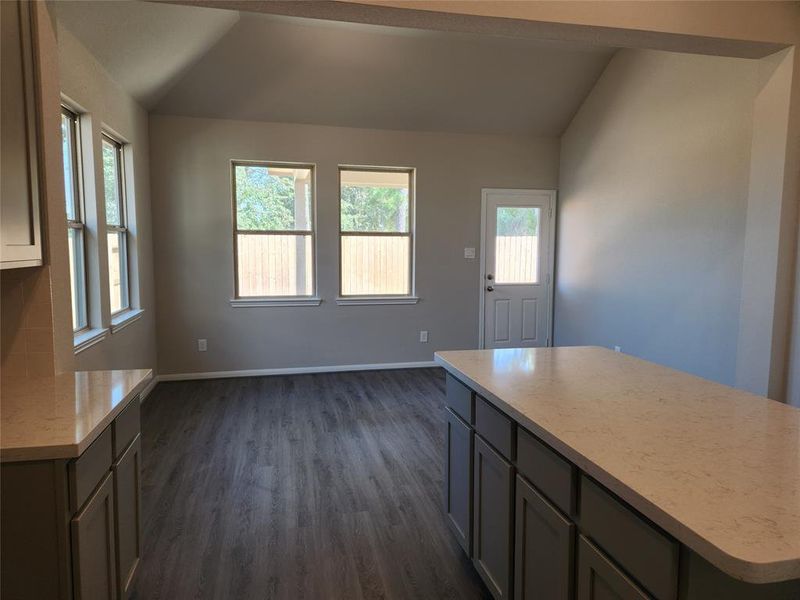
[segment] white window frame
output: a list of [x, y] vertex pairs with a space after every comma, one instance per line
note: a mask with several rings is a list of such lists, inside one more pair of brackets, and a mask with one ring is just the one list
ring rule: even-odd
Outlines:
[[[231, 180], [232, 230], [233, 252], [233, 297], [230, 302], [232, 307], [287, 306], [317, 306], [321, 304], [321, 298], [317, 295], [318, 285], [316, 224], [316, 165], [312, 163], [302, 163], [279, 161], [241, 160], [231, 160], [230, 172]], [[309, 219], [310, 229], [284, 230], [246, 230], [238, 228], [236, 178], [236, 169], [240, 166], [251, 166], [268, 168], [305, 169], [310, 171], [311, 198], [310, 207], [311, 214]], [[309, 236], [311, 241], [312, 288], [310, 294], [278, 296], [241, 296], [239, 287], [238, 246], [238, 238], [239, 234], [266, 235], [302, 235]]]
[[70, 123], [71, 143], [69, 159], [71, 163], [73, 178], [73, 185], [72, 196], [74, 200], [72, 208], [72, 219], [67, 214], [67, 225], [68, 231], [74, 231], [79, 240], [76, 251], [76, 257], [80, 262], [80, 270], [77, 265], [72, 265], [72, 270], [82, 278], [79, 282], [70, 281], [71, 288], [75, 288], [79, 315], [76, 320], [73, 314], [73, 319], [78, 321], [77, 327], [73, 327], [73, 335], [78, 336], [90, 329], [89, 302], [87, 269], [86, 234], [84, 195], [84, 179], [81, 141], [80, 114], [62, 103], [61, 110], [62, 118], [66, 117]]
[[[101, 136], [101, 144], [109, 143], [114, 147], [117, 154], [117, 179], [120, 221], [118, 225], [114, 224], [110, 225], [106, 222], [106, 246], [108, 242], [108, 233], [116, 233], [120, 241], [121, 268], [120, 277], [122, 300], [120, 309], [109, 313], [114, 324], [116, 317], [132, 311], [130, 286], [129, 231], [127, 224], [128, 213], [127, 208], [126, 174], [124, 161], [125, 157], [124, 152], [125, 144], [107, 131], [102, 131]], [[109, 278], [109, 311], [111, 306], [110, 291], [110, 263], [107, 274]], [[103, 207], [106, 219], [105, 190], [103, 196]]]
[[[371, 305], [416, 304], [420, 299], [416, 296], [415, 281], [415, 247], [416, 199], [416, 169], [412, 167], [398, 167], [355, 165], [338, 165], [338, 197], [337, 214], [339, 234], [339, 265], [338, 284], [339, 294], [336, 300], [337, 305]], [[353, 171], [407, 174], [409, 179], [409, 191], [408, 195], [409, 207], [408, 220], [409, 218], [408, 232], [351, 232], [342, 230], [341, 217], [341, 183], [343, 171]], [[347, 295], [343, 294], [342, 289], [343, 270], [342, 265], [342, 241], [345, 236], [368, 236], [407, 237], [409, 241], [409, 282], [407, 294]]]

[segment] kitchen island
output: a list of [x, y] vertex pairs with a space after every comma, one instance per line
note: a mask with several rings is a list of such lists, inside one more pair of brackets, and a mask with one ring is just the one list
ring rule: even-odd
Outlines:
[[0, 597], [19, 599], [125, 599], [138, 565], [140, 554], [140, 440], [139, 395], [153, 378], [151, 369], [64, 373], [50, 377], [3, 380], [0, 401], [0, 508], [1, 549]]
[[436, 361], [447, 370], [447, 406], [446, 510], [451, 527], [495, 598], [656, 598], [691, 600], [703, 598], [800, 598], [800, 410], [785, 405], [599, 347], [437, 352]]

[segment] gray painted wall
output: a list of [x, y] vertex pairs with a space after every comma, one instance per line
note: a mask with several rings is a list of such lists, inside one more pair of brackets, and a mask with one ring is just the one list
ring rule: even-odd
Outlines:
[[613, 59], [562, 138], [555, 310], [555, 340], [557, 345], [595, 344], [609, 347], [620, 344], [622, 351], [728, 384], [735, 382], [752, 126], [753, 101], [757, 85], [757, 61], [623, 49]]
[[[160, 116], [150, 116], [152, 198], [156, 258], [159, 373], [177, 373], [419, 361], [430, 361], [436, 349], [475, 348], [478, 340], [479, 261], [463, 259], [464, 247], [479, 247], [481, 187], [556, 188], [558, 173], [559, 140], [522, 137], [420, 133]], [[322, 306], [234, 308], [229, 305], [233, 292], [233, 254], [230, 171], [230, 159], [250, 159], [317, 163], [318, 280]], [[337, 306], [338, 274], [338, 164], [404, 166], [417, 168], [416, 287], [421, 303], [410, 306]], [[200, 354], [196, 349], [196, 338], [208, 338], [208, 351]], [[430, 343], [418, 343], [419, 330], [430, 331]]]
[[91, 322], [92, 327], [108, 327], [110, 323], [107, 260], [107, 249], [104, 235], [97, 233], [104, 231], [105, 222], [100, 134], [104, 127], [110, 128], [130, 143], [126, 163], [133, 193], [133, 202], [129, 202], [130, 251], [137, 267], [132, 270], [131, 290], [134, 306], [145, 309], [141, 318], [77, 355], [75, 365], [76, 370], [89, 370], [131, 368], [156, 368], [155, 305], [150, 202], [148, 116], [145, 110], [140, 106], [113, 81], [86, 48], [67, 30], [59, 26], [59, 63], [62, 92], [85, 112], [82, 122], [84, 148], [94, 153], [84, 152], [84, 176], [95, 185], [88, 185], [85, 200], [88, 228], [87, 251]]

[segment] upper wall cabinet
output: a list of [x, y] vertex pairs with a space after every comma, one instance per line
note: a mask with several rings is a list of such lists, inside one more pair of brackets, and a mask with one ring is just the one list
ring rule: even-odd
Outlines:
[[37, 146], [37, 125], [33, 17], [31, 4], [26, 1], [0, 1], [0, 133], [0, 253], [0, 269], [38, 266], [42, 264], [42, 236], [40, 223], [39, 180], [39, 164]]

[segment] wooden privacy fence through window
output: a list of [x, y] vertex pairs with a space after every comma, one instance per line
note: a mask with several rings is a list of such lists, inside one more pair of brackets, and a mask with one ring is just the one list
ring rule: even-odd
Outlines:
[[[256, 235], [238, 234], [238, 271], [240, 296], [278, 296], [311, 295], [313, 291], [313, 270], [311, 237], [306, 235]], [[410, 294], [410, 238], [398, 236], [343, 236], [341, 246], [341, 294], [346, 295]], [[538, 281], [538, 236], [497, 236], [495, 252], [495, 275], [497, 283], [528, 283]]]
[[538, 281], [538, 236], [497, 236], [495, 251], [495, 282], [500, 283], [533, 283]]

